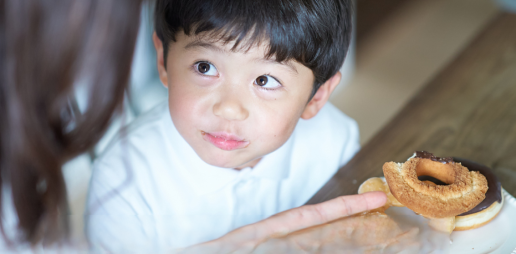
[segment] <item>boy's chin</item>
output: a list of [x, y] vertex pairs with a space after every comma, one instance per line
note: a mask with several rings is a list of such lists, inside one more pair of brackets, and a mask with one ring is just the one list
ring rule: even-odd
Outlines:
[[209, 155], [211, 156], [200, 156], [202, 160], [208, 164], [213, 166], [225, 168], [240, 169], [253, 165], [252, 161], [246, 160], [244, 159], [234, 158], [234, 156], [217, 156], [214, 154]]

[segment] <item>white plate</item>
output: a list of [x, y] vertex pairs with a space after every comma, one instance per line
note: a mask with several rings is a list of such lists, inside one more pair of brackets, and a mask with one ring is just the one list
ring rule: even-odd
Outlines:
[[458, 254], [465, 253], [472, 254], [481, 253], [504, 254], [516, 254], [516, 199], [504, 190], [502, 190], [504, 197], [504, 204], [500, 212], [497, 217], [487, 224], [479, 228], [465, 231], [454, 231], [450, 236], [449, 246], [443, 246], [443, 238], [428, 229], [427, 220], [420, 216], [418, 216], [408, 209], [403, 207], [391, 207], [386, 212], [392, 218], [409, 226], [416, 226], [420, 228], [420, 239], [424, 241], [433, 241], [433, 243], [426, 243], [427, 246], [436, 245], [435, 242], [440, 242], [439, 247], [443, 253], [449, 253]]
[[505, 198], [504, 205], [497, 217], [487, 224], [479, 228], [471, 230], [453, 232], [451, 238], [453, 242], [450, 253], [482, 253], [505, 254], [516, 253], [516, 199], [504, 190], [501, 191]]

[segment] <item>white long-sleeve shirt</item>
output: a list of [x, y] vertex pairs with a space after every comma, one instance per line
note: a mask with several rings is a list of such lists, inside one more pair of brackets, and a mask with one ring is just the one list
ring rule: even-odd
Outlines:
[[255, 167], [238, 170], [211, 166], [201, 159], [176, 130], [170, 117], [167, 104], [163, 103], [139, 118], [117, 136], [95, 163], [89, 192], [86, 225], [87, 235], [94, 250], [98, 252], [131, 253], [158, 253], [215, 239], [239, 227], [262, 220], [276, 213], [302, 205], [324, 185], [334, 173], [350, 159], [359, 149], [358, 130], [356, 123], [329, 103], [312, 119], [299, 121], [292, 135], [285, 144], [275, 151], [263, 157]]

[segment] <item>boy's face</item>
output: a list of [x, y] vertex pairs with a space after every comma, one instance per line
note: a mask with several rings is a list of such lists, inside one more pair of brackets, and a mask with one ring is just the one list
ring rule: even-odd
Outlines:
[[298, 62], [278, 63], [272, 59], [265, 59], [266, 45], [253, 47], [248, 51], [231, 51], [232, 43], [225, 44], [206, 40], [202, 37], [188, 36], [181, 32], [176, 35], [176, 42], [171, 42], [169, 46], [166, 69], [163, 63], [163, 50], [161, 42], [156, 35], [153, 36], [158, 55], [158, 69], [161, 81], [168, 87], [170, 112], [174, 125], [182, 136], [206, 163], [219, 167], [236, 168], [252, 167], [265, 155], [274, 151], [286, 142], [292, 133], [300, 117], [309, 119], [316, 114], [340, 79], [340, 73], [337, 79], [332, 78], [334, 84], [325, 84], [309, 103], [307, 103], [313, 88], [314, 76], [311, 70]]

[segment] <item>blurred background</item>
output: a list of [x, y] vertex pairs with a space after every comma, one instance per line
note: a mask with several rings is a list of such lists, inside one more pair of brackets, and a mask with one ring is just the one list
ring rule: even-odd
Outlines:
[[[359, 124], [362, 144], [366, 143], [412, 96], [462, 50], [477, 33], [498, 13], [503, 10], [516, 10], [516, 1], [512, 0], [363, 0], [356, 0], [355, 35], [352, 46], [342, 70], [344, 77], [331, 98], [331, 102], [342, 111], [356, 120]], [[167, 92], [157, 77], [156, 58], [151, 37], [153, 31], [152, 18], [152, 8], [147, 3], [142, 10], [140, 29], [135, 52], [131, 77], [130, 91], [127, 95], [123, 115], [117, 119], [94, 150], [71, 161], [63, 168], [67, 184], [73, 233], [75, 237], [83, 237], [83, 225], [84, 203], [86, 196], [89, 178], [91, 174], [91, 164], [95, 157], [104, 150], [119, 128], [160, 102], [166, 100]], [[80, 107], [81, 95], [80, 90], [77, 94]]]

